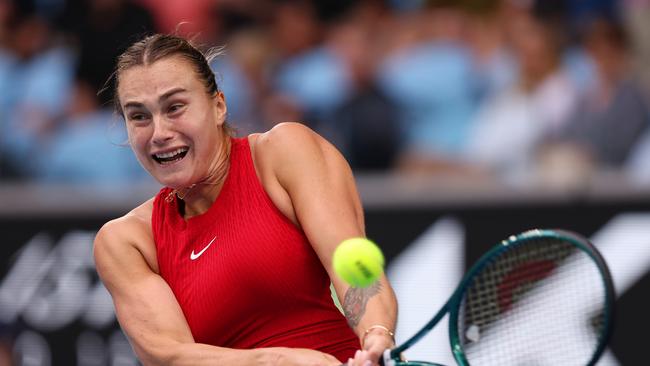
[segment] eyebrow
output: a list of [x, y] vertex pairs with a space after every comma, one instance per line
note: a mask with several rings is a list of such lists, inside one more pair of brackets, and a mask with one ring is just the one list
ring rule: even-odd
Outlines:
[[[158, 98], [159, 102], [162, 102], [174, 95], [179, 93], [186, 92], [187, 90], [181, 87], [171, 89], [163, 94]], [[124, 106], [124, 109], [131, 107], [137, 108], [138, 107], [142, 107], [143, 103], [133, 101], [129, 101], [131, 102], [127, 102]]]

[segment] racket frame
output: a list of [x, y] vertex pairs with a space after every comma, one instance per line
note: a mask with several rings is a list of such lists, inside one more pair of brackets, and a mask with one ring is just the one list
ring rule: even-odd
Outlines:
[[[611, 336], [614, 321], [615, 305], [615, 292], [612, 277], [604, 259], [592, 243], [582, 237], [569, 231], [558, 229], [534, 229], [510, 237], [492, 248], [487, 252], [471, 267], [446, 303], [439, 310], [430, 321], [426, 324], [414, 335], [401, 345], [385, 353], [384, 361], [385, 365], [439, 365], [421, 361], [405, 362], [400, 361], [401, 354], [427, 334], [449, 312], [449, 339], [452, 352], [456, 361], [459, 366], [470, 366], [462, 347], [457, 325], [460, 312], [460, 305], [464, 292], [477, 274], [496, 257], [512, 247], [522, 245], [530, 240], [547, 239], [553, 239], [567, 241], [590, 256], [598, 268], [605, 290], [605, 306], [610, 310], [604, 312], [604, 319], [603, 330], [600, 335], [596, 349], [586, 366], [593, 366], [601, 356]], [[393, 363], [388, 363], [389, 358]]]

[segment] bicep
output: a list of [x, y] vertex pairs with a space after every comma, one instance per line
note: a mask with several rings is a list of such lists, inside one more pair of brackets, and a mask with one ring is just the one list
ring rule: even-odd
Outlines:
[[300, 224], [323, 264], [333, 279], [331, 261], [334, 250], [342, 240], [352, 237], [365, 236], [363, 211], [351, 169], [341, 154], [329, 143], [321, 137], [305, 128], [298, 128], [290, 138], [280, 147], [276, 162], [278, 180], [288, 193]]
[[140, 358], [154, 362], [164, 357], [165, 353], [175, 344], [193, 342], [191, 333], [179, 305], [167, 283], [157, 274], [150, 269], [140, 251], [133, 245], [122, 242], [118, 236], [108, 230], [102, 229], [95, 240], [95, 259], [98, 272], [102, 280], [113, 298], [118, 319]]

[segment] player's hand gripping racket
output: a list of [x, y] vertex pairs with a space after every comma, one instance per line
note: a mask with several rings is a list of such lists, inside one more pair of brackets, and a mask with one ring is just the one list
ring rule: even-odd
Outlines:
[[527, 365], [577, 366], [594, 365], [605, 348], [613, 323], [614, 288], [606, 263], [592, 244], [577, 234], [559, 230], [532, 230], [505, 240], [485, 254], [467, 273], [449, 300], [425, 326], [403, 344], [386, 352], [380, 363], [386, 366], [413, 365], [438, 365], [428, 362], [400, 360], [400, 355], [427, 333], [449, 312], [449, 335], [452, 352], [458, 365], [488, 366]]

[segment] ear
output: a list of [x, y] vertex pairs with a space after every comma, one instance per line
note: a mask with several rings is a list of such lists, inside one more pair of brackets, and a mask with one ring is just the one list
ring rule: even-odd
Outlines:
[[217, 114], [217, 119], [218, 125], [223, 125], [226, 119], [227, 113], [227, 107], [224, 93], [220, 91], [214, 95], [213, 100], [213, 104]]

